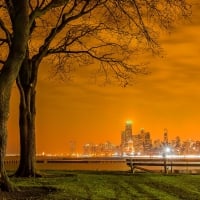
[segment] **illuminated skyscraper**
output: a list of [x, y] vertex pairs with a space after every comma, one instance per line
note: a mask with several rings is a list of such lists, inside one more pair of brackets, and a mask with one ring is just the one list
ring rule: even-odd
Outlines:
[[133, 142], [132, 127], [132, 123], [131, 121], [127, 121], [125, 126], [125, 130], [123, 132], [122, 130], [121, 139], [121, 144], [122, 152], [128, 154], [133, 153]]
[[168, 143], [168, 131], [165, 127], [164, 131], [163, 140], [164, 145], [167, 145]]
[[126, 138], [126, 142], [129, 142], [127, 141], [132, 140], [132, 122], [131, 121], [127, 121], [126, 124], [125, 129], [125, 133], [126, 137], [124, 138]]
[[152, 146], [152, 142], [151, 137], [149, 132], [147, 132], [142, 128], [139, 134], [133, 135], [133, 144], [135, 151], [135, 153], [139, 155], [142, 154], [149, 154], [151, 150]]

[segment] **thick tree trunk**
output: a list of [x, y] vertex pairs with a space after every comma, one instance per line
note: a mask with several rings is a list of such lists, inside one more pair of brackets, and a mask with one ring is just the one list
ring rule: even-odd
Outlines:
[[20, 140], [20, 161], [19, 166], [15, 174], [16, 176], [25, 177], [29, 177], [38, 176], [38, 174], [36, 174], [35, 163], [36, 152], [35, 135], [35, 124], [36, 106], [35, 104], [36, 94], [37, 70], [37, 65], [29, 60], [29, 52], [27, 48], [26, 56], [22, 64], [17, 80], [17, 84], [20, 94], [19, 117]]
[[35, 108], [35, 93], [36, 95], [35, 89], [30, 86], [27, 88], [21, 87], [20, 90], [23, 90], [19, 93], [23, 93], [23, 95], [20, 95], [20, 106], [19, 111], [20, 111], [19, 115], [20, 139], [20, 161], [19, 166], [15, 174], [16, 176], [25, 177], [31, 177], [36, 175], [35, 164], [35, 156], [36, 152], [35, 141], [35, 113], [36, 115]]
[[4, 92], [0, 94], [0, 162], [0, 187], [2, 190], [9, 191], [13, 190], [13, 186], [10, 182], [5, 170], [4, 162], [6, 150], [7, 136], [7, 124], [9, 113], [9, 97], [10, 99], [9, 89], [5, 90], [4, 91]]
[[7, 123], [9, 115], [9, 107], [10, 97], [12, 86], [18, 74], [21, 65], [25, 56], [29, 33], [29, 25], [28, 4], [28, 0], [22, 0], [18, 1], [5, 1], [12, 24], [13, 33], [12, 34], [10, 50], [6, 59], [1, 69], [0, 76], [0, 190], [4, 190], [9, 191], [13, 190], [14, 188], [10, 182], [5, 170], [4, 162], [5, 158], [6, 151], [7, 133]]

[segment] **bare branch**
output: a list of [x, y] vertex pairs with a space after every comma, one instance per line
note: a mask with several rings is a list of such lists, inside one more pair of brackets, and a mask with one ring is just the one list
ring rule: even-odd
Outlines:
[[[97, 55], [96, 49], [109, 46], [118, 47], [116, 46], [121, 47], [117, 44], [110, 44], [112, 43], [98, 46], [91, 47], [90, 49], [86, 50], [72, 51], [71, 49], [70, 51], [64, 50], [59, 50], [49, 51], [50, 55], [51, 53], [53, 54], [57, 53], [59, 57], [67, 56], [68, 55], [70, 59], [70, 55], [75, 55], [80, 58], [82, 54], [83, 55], [87, 55], [92, 59], [96, 60], [100, 63], [101, 67], [104, 72], [106, 79], [108, 79], [108, 71], [112, 70], [118, 80], [120, 80], [122, 85], [125, 86], [127, 85], [134, 73], [135, 75], [142, 74], [147, 74], [147, 72], [144, 67], [143, 69], [140, 64], [136, 64], [134, 65], [126, 63], [125, 60], [127, 58], [116, 58], [112, 55], [115, 53], [105, 53], [101, 55]], [[59, 69], [60, 71], [63, 67], [59, 65]]]
[[141, 29], [143, 32], [147, 40], [147, 41], [152, 42], [153, 42], [152, 38], [150, 37], [149, 32], [148, 32], [143, 20], [140, 10], [137, 4], [136, 0], [133, 0], [132, 3], [136, 9], [138, 18], [139, 18], [139, 21], [142, 27]]
[[30, 26], [36, 18], [41, 16], [45, 14], [50, 10], [54, 8], [55, 8], [65, 5], [70, 1], [68, 0], [51, 0], [50, 3], [49, 3], [44, 7], [42, 9], [43, 4], [44, 6], [45, 1], [43, 0], [40, 5], [38, 8], [38, 6], [34, 9], [30, 15]]
[[6, 43], [7, 44], [8, 43], [7, 39], [1, 38], [0, 39], [0, 45], [2, 45]]
[[7, 0], [6, 2], [5, 0], [7, 10], [8, 10], [9, 15], [11, 19], [11, 21], [13, 21], [15, 16], [15, 11], [14, 6], [12, 0]]
[[2, 2], [0, 2], [0, 10], [1, 8], [5, 9], [6, 7], [6, 5]]
[[[29, 6], [32, 12], [33, 10], [34, 12], [34, 6], [32, 6], [31, 0], [29, 0]], [[37, 4], [38, 2], [38, 0], [37, 0]]]
[[0, 64], [4, 65], [5, 63], [5, 61], [4, 60], [0, 60]]
[[[56, 27], [52, 28], [48, 36], [46, 37], [44, 42], [42, 46], [40, 47], [39, 52], [38, 54], [34, 56], [34, 59], [36, 59], [36, 58], [41, 60], [42, 58], [43, 57], [47, 55], [47, 51], [49, 47], [49, 46], [52, 41], [56, 36], [57, 35], [64, 29], [69, 22], [74, 21], [85, 15], [89, 13], [98, 6], [102, 4], [102, 2], [98, 1], [95, 3], [91, 5], [89, 3], [91, 2], [87, 0], [82, 4], [80, 9], [78, 10], [76, 14], [71, 15], [73, 16], [66, 17], [68, 16], [68, 12], [63, 14], [62, 20], [60, 24], [58, 26], [58, 21]], [[77, 10], [75, 8], [81, 5], [79, 5], [75, 3], [72, 6], [73, 10]], [[70, 9], [69, 11], [71, 14], [72, 10], [72, 9]], [[65, 1], [60, 1], [60, 3], [63, 2]], [[62, 14], [63, 10], [63, 8], [61, 11]], [[56, 4], [54, 5], [58, 5], [60, 4]], [[60, 20], [60, 17], [59, 18]]]
[[7, 42], [10, 47], [11, 43], [11, 34], [5, 25], [1, 18], [0, 19], [0, 28], [4, 31], [6, 38], [7, 39], [3, 41], [6, 42]]
[[37, 0], [36, 7], [40, 7], [40, 0]]
[[44, 57], [49, 55], [57, 57], [59, 68], [64, 71], [64, 63], [70, 62], [69, 59], [77, 59], [77, 62], [81, 62], [85, 64], [92, 62], [92, 60], [100, 62], [103, 71], [110, 69], [116, 74], [118, 73], [118, 78], [123, 77], [127, 80], [131, 77], [129, 73], [144, 72], [143, 68], [140, 71], [137, 64], [137, 71], [134, 65], [128, 63], [131, 55], [137, 54], [149, 50], [154, 54], [159, 54], [162, 50], [159, 45], [158, 40], [159, 35], [157, 31], [163, 28], [167, 30], [172, 26], [176, 18], [180, 12], [187, 16], [187, 5], [184, 0], [176, 0], [172, 1], [164, 0], [160, 1], [154, 0], [126, 0], [128, 1], [121, 0], [117, 1], [113, 0], [81, 0], [77, 0], [69, 1], [65, 0], [56, 1], [50, 0], [45, 3], [44, 1], [37, 1], [36, 7], [30, 15], [30, 19], [36, 19], [42, 16], [53, 7], [55, 14], [54, 22], [41, 18], [40, 26], [45, 20], [47, 25], [44, 39], [38, 47], [37, 51], [31, 59], [40, 63]]
[[38, 7], [41, 8], [42, 8], [45, 3], [45, 0], [42, 0], [39, 6], [39, 0], [38, 1]]
[[38, 6], [39, 2], [37, 2], [37, 5], [35, 9], [30, 5], [32, 11], [29, 17], [30, 28], [34, 22], [36, 18], [41, 17], [41, 16], [46, 14], [48, 11], [61, 6], [66, 5], [68, 4], [69, 0], [52, 0], [45, 6], [43, 8], [43, 5], [45, 5], [45, 0], [42, 0], [41, 4], [39, 5]]

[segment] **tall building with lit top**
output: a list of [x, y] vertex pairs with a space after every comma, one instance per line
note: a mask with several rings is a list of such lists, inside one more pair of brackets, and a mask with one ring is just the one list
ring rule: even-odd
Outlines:
[[134, 152], [133, 143], [132, 125], [132, 120], [131, 122], [130, 120], [126, 122], [125, 126], [125, 130], [123, 132], [122, 130], [121, 137], [121, 145], [122, 153], [124, 153], [128, 155], [128, 154], [132, 154]]
[[165, 127], [163, 135], [163, 141], [164, 145], [167, 145], [168, 143], [168, 131]]

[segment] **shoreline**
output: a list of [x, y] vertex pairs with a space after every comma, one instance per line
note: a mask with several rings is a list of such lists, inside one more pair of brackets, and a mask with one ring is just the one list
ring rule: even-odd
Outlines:
[[[78, 158], [56, 157], [37, 156], [36, 165], [36, 169], [39, 170], [70, 170], [68, 171], [77, 170], [81, 170], [86, 171], [84, 170], [99, 171], [130, 171], [130, 166], [128, 166], [126, 162], [126, 158], [106, 157], [102, 157]], [[173, 172], [170, 167], [170, 165], [168, 169], [169, 173], [183, 173], [196, 174], [200, 174], [200, 167], [193, 167], [188, 165], [189, 161], [190, 160], [186, 160], [186, 165], [185, 166], [173, 167]], [[12, 171], [17, 169], [19, 162], [19, 156], [7, 156], [5, 160], [5, 164], [6, 170], [12, 170]], [[152, 172], [163, 173], [164, 169], [163, 166], [144, 166], [140, 168], [142, 169], [137, 169], [137, 171], [143, 171], [143, 169], [146, 169], [152, 171]], [[200, 163], [200, 158], [199, 161]]]

